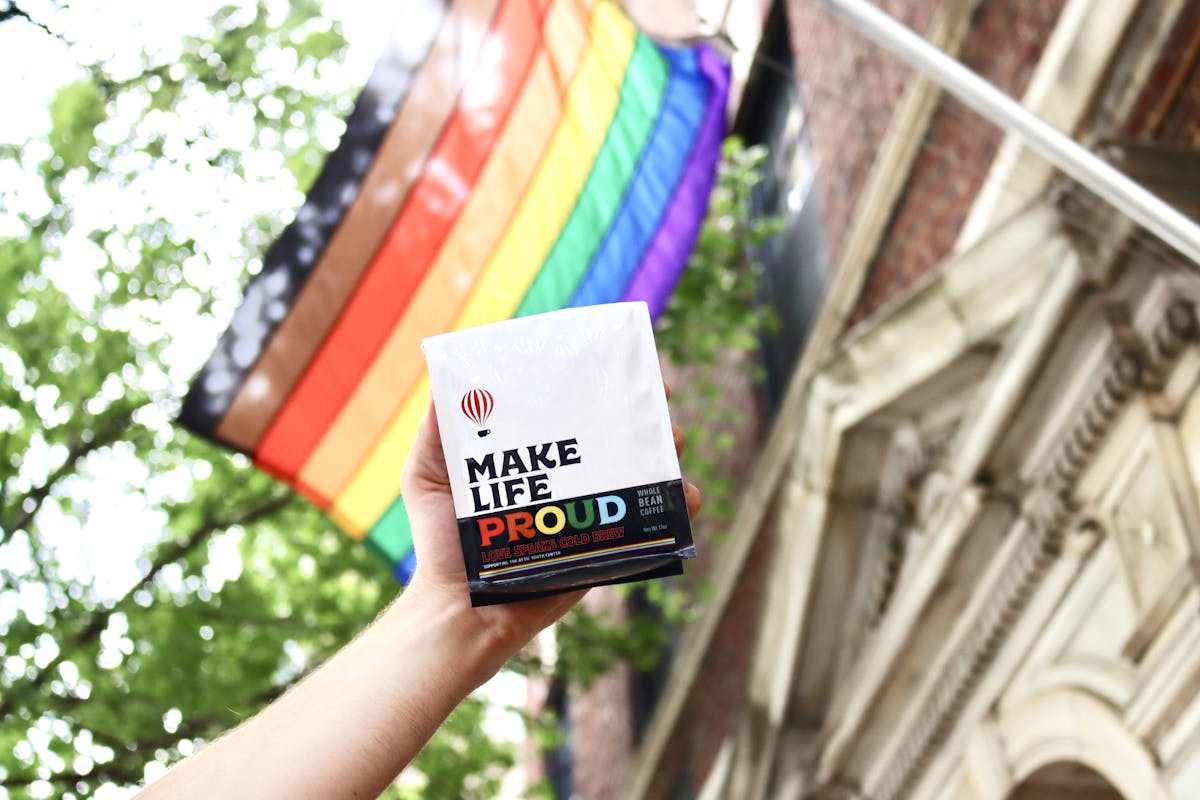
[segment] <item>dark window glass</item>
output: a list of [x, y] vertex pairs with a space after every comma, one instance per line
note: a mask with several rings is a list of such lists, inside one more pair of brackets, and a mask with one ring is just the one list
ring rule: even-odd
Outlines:
[[657, 606], [649, 601], [641, 589], [636, 589], [630, 594], [629, 607], [631, 615], [654, 619], [669, 636], [669, 640], [658, 656], [654, 665], [648, 669], [634, 671], [631, 680], [631, 698], [633, 709], [633, 736], [635, 744], [640, 744], [661, 696], [664, 692], [677, 647], [679, 631], [677, 627], [669, 625], [663, 617]]
[[558, 681], [551, 688], [550, 695], [547, 700], [547, 706], [554, 710], [559, 737], [558, 747], [545, 753], [544, 764], [546, 776], [556, 800], [573, 800], [575, 796], [573, 786], [572, 757], [570, 719], [570, 707], [568, 693], [564, 682]]
[[785, 8], [778, 0], [772, 6], [734, 128], [747, 144], [764, 146], [767, 150], [763, 179], [753, 195], [753, 214], [780, 219], [783, 229], [754, 254], [763, 269], [759, 297], [775, 310], [779, 329], [763, 333], [762, 344], [766, 381], [765, 390], [769, 412], [775, 413], [823, 298], [828, 271], [822, 216], [815, 181], [815, 166], [807, 135], [803, 105], [797, 90]]

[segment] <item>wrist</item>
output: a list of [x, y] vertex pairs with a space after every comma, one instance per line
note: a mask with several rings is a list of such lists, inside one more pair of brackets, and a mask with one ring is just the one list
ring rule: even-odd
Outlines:
[[492, 677], [520, 648], [528, 638], [491, 618], [472, 606], [463, 586], [443, 586], [423, 579], [418, 575], [386, 612], [388, 618], [399, 623], [398, 627], [406, 629], [417, 621], [426, 631], [429, 645], [441, 653], [445, 653], [452, 662], [453, 672], [466, 678], [465, 684], [459, 688], [469, 693]]

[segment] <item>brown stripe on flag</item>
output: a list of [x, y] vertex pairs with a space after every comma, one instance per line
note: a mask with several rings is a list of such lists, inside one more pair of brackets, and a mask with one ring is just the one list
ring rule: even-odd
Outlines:
[[501, 0], [456, 0], [393, 125], [381, 145], [355, 202], [350, 207], [309, 279], [245, 381], [217, 429], [217, 438], [251, 454], [335, 323], [403, 205], [457, 105], [461, 91], [486, 37]]
[[264, 255], [261, 271], [251, 280], [227, 330], [193, 382], [179, 414], [180, 423], [211, 438], [249, 372], [308, 277], [348, 207], [355, 200], [364, 177], [446, 18], [446, 0], [409, 0], [404, 11], [404, 24], [396, 28], [350, 113], [345, 134], [326, 158], [323, 168], [307, 192], [304, 204]]

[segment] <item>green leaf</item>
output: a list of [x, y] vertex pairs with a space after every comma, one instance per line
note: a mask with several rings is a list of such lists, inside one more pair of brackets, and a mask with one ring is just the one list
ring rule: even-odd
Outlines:
[[51, 126], [49, 142], [54, 154], [49, 167], [55, 173], [62, 173], [81, 166], [94, 175], [95, 168], [89, 152], [97, 145], [95, 130], [106, 118], [106, 104], [100, 88], [95, 82], [83, 80], [63, 85], [57, 92], [49, 107]]

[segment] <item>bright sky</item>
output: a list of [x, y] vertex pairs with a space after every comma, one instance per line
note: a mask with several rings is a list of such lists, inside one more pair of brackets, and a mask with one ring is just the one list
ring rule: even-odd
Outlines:
[[[244, 267], [239, 244], [243, 220], [284, 208], [289, 215], [302, 198], [272, 152], [249, 157], [250, 181], [235, 183], [203, 162], [202, 154], [191, 154], [143, 170], [135, 192], [101, 185], [71, 187], [77, 226], [63, 241], [63, 257], [46, 272], [81, 307], [90, 306], [98, 287], [97, 268], [120, 253], [104, 252], [86, 237], [89, 230], [115, 221], [143, 219], [149, 204], [205, 246], [209, 259], [197, 258], [181, 265], [188, 282], [217, 288], [222, 298], [217, 315], [227, 317], [236, 305]], [[115, 58], [115, 70], [138, 70], [140, 50], [149, 46], [169, 58], [184, 33], [204, 29], [203, 21], [226, 0], [171, 5], [167, 15], [162, 4], [148, 0], [78, 0], [59, 13], [46, 0], [31, 0], [21, 6], [76, 44], [75, 51], [31, 25], [16, 20], [0, 26], [0, 74], [6, 75], [6, 113], [0, 116], [0, 142], [19, 144], [49, 131], [48, 105], [58, 87], [80, 77], [78, 62]], [[120, 596], [138, 576], [136, 561], [146, 544], [157, 539], [162, 519], [146, 510], [128, 488], [143, 485], [146, 471], [130, 452], [119, 447], [89, 464], [90, 485], [72, 487], [90, 501], [89, 530], [126, 530], [122, 537], [83, 536], [74, 518], [43, 519], [43, 528], [59, 532], [57, 545], [68, 552], [67, 566], [95, 577], [101, 596]], [[169, 374], [147, 376], [159, 388], [185, 385], [207, 356], [225, 322], [202, 322], [194, 315], [200, 300], [198, 293], [184, 289], [150, 313], [175, 333], [174, 351], [168, 354]], [[339, 15], [351, 44], [344, 69], [331, 71], [330, 85], [355, 88], [364, 83], [390, 27], [377, 19], [378, 6], [364, 0], [340, 0], [329, 5]], [[14, 204], [36, 215], [49, 210], [37, 178], [12, 162], [0, 163], [0, 176]], [[37, 483], [62, 457], [36, 440], [25, 458], [26, 478]], [[188, 477], [176, 474], [147, 489], [154, 496], [171, 497], [187, 490]], [[247, 136], [247, 121], [232, 120], [217, 128], [233, 144]], [[120, 138], [128, 131], [119, 108], [114, 122], [97, 130], [100, 137]], [[334, 121], [317, 135], [326, 149], [335, 145], [341, 127]], [[156, 428], [169, 425], [167, 416], [150, 410], [142, 421]], [[180, 110], [181, 118], [207, 116], [212, 110], [198, 107]], [[134, 336], [156, 337], [155, 329], [132, 322]], [[0, 620], [8, 616], [15, 598], [0, 596]], [[241, 565], [230, 564], [225, 574], [213, 578], [235, 577]], [[13, 221], [0, 218], [0, 233], [10, 233]], [[189, 321], [191, 329], [179, 336], [180, 321]], [[10, 546], [0, 558], [19, 557]], [[140, 114], [140, 109], [128, 109], [128, 119]], [[33, 147], [31, 162], [42, 156]], [[59, 513], [47, 506], [49, 517]]]
[[[237, 185], [202, 164], [153, 165], [139, 177], [139, 201], [108, 187], [76, 187], [75, 202], [81, 234], [63, 241], [64, 257], [49, 275], [79, 306], [89, 306], [98, 288], [97, 267], [114, 254], [102, 252], [85, 236], [87, 229], [116, 220], [144, 216], [149, 202], [169, 218], [191, 226], [186, 233], [206, 243], [213, 259], [181, 264], [186, 280], [217, 287], [222, 295], [217, 315], [228, 317], [236, 305], [243, 270], [238, 243], [243, 220], [269, 211], [294, 210], [302, 198], [272, 152], [248, 158], [251, 180]], [[75, 0], [61, 13], [47, 0], [23, 0], [21, 7], [76, 44], [76, 52], [32, 26], [16, 20], [0, 25], [0, 74], [5, 75], [5, 113], [0, 116], [0, 142], [20, 144], [49, 130], [48, 105], [58, 87], [81, 76], [76, 63], [113, 58], [117, 69], [138, 70], [138, 54], [147, 46], [169, 58], [183, 34], [204, 29], [204, 21], [227, 0], [164, 4], [156, 0]], [[145, 507], [140, 490], [153, 497], [183, 496], [192, 477], [185, 474], [166, 475], [147, 487], [145, 468], [130, 451], [118, 446], [88, 463], [88, 477], [69, 488], [70, 494], [91, 506], [86, 533], [75, 519], [48, 503], [41, 521], [69, 574], [94, 577], [101, 596], [118, 597], [139, 579], [137, 561], [146, 546], [160, 537], [162, 516]], [[378, 11], [387, 5], [369, 0], [327, 2], [328, 13], [338, 19], [350, 44], [345, 65], [327, 74], [331, 88], [358, 88], [365, 81], [391, 27]], [[195, 322], [168, 358], [170, 373], [148, 376], [163, 387], [184, 385], [204, 361], [224, 324]], [[37, 178], [11, 163], [0, 162], [0, 179], [14, 202], [34, 214], [48, 211]], [[215, 586], [241, 573], [236, 533], [215, 541], [207, 577]], [[37, 587], [25, 585], [20, 592], [0, 593], [0, 624], [22, 609], [37, 623], [47, 600]], [[194, 320], [199, 296], [185, 289], [154, 313], [177, 333], [181, 320]], [[26, 455], [23, 478], [35, 483], [63, 457], [37, 440]], [[524, 680], [504, 674], [482, 691], [499, 702], [522, 704]], [[493, 734], [518, 739], [524, 732], [518, 716], [498, 711], [486, 722]], [[119, 614], [103, 638], [107, 658], [120, 660], [120, 650], [129, 646]], [[0, 552], [0, 566], [21, 570], [27, 555], [11, 545]], [[325, 150], [335, 145], [341, 127], [334, 121], [314, 132]], [[248, 121], [230, 120], [220, 132], [234, 143], [247, 135]], [[48, 641], [26, 657], [39, 662], [53, 656], [56, 648]], [[213, 109], [198, 107], [181, 110], [181, 117], [209, 115]], [[35, 749], [51, 735], [49, 728], [30, 735]], [[155, 428], [170, 424], [165, 413], [143, 421]], [[0, 235], [13, 233], [13, 221], [0, 218]], [[98, 136], [121, 137], [125, 131], [101, 127]], [[0, 368], [13, 369], [0, 340]], [[154, 328], [143, 326], [132, 335], [154, 336]], [[169, 729], [179, 722], [168, 713], [163, 725]], [[162, 771], [152, 763], [146, 771], [149, 779]], [[122, 536], [86, 535], [104, 531], [122, 531]], [[100, 792], [101, 800], [124, 794]]]

